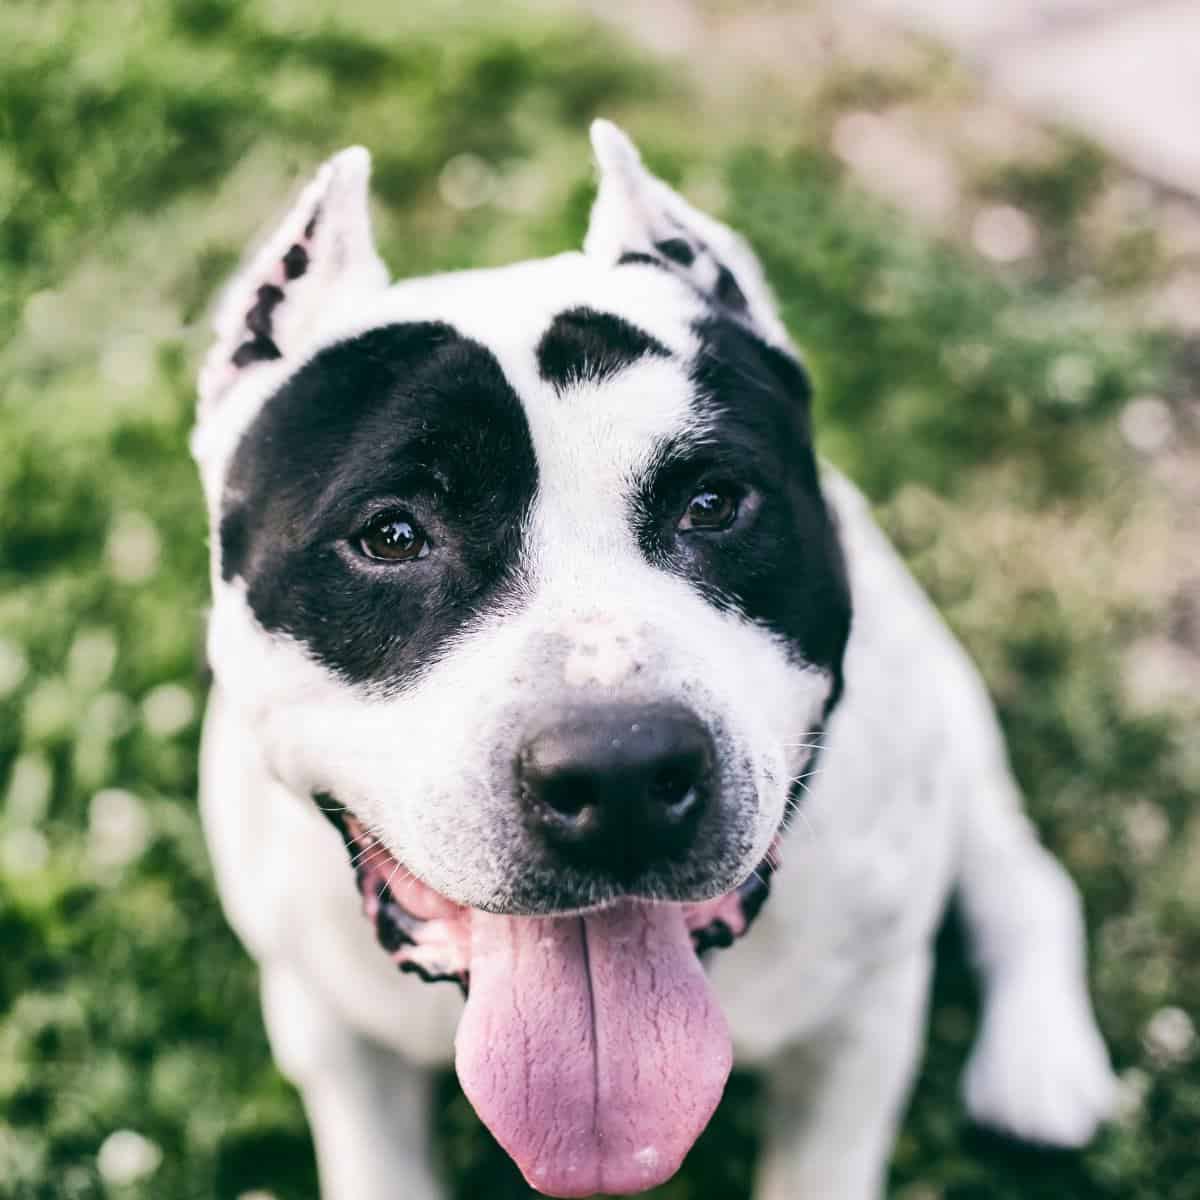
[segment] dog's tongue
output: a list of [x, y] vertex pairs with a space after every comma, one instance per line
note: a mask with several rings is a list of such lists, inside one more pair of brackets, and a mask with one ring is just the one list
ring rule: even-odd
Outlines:
[[723, 1092], [732, 1058], [729, 1033], [692, 946], [680, 907], [628, 904], [579, 918], [511, 918], [473, 912], [469, 996], [456, 1038], [456, 1068], [462, 1087], [481, 1118], [536, 1190], [559, 1198], [640, 1192], [670, 1178], [710, 1118]]

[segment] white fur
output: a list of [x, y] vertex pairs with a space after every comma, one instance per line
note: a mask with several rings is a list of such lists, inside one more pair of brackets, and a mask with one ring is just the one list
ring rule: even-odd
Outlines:
[[[216, 677], [203, 754], [203, 817], [228, 918], [263, 966], [269, 1029], [281, 1067], [302, 1087], [315, 1130], [326, 1200], [435, 1195], [426, 1166], [411, 1162], [427, 1132], [410, 1110], [425, 1089], [422, 1068], [448, 1059], [460, 1002], [451, 990], [400, 977], [373, 941], [337, 836], [305, 797], [326, 790], [379, 829], [398, 859], [461, 904], [500, 907], [516, 870], [510, 798], [491, 773], [533, 715], [594, 684], [628, 698], [688, 696], [703, 717], [723, 728], [735, 749], [721, 783], [750, 849], [710, 891], [731, 887], [766, 855], [831, 683], [824, 673], [792, 667], [770, 633], [701, 600], [687, 584], [645, 563], [624, 517], [630, 483], [659, 434], [709, 435], [689, 414], [687, 381], [672, 362], [649, 357], [612, 380], [555, 393], [538, 375], [533, 347], [555, 313], [576, 304], [617, 311], [681, 354], [692, 348], [691, 321], [702, 309], [693, 286], [659, 269], [611, 268], [618, 255], [685, 229], [735, 270], [759, 332], [781, 346], [787, 343], [754, 257], [741, 241], [648, 175], [625, 135], [603, 122], [592, 133], [604, 174], [584, 254], [382, 287], [366, 225], [365, 164], [357, 155], [318, 178], [331, 233], [312, 269], [333, 291], [319, 313], [302, 314], [304, 292], [281, 335], [282, 362], [253, 365], [206, 396], [195, 444], [215, 522], [226, 466], [250, 420], [283, 378], [330, 341], [390, 321], [444, 319], [491, 348], [524, 405], [539, 467], [521, 605], [474, 625], [415, 686], [400, 693], [347, 686], [313, 661], [302, 646], [257, 627], [239, 581], [224, 583], [214, 554], [210, 655]], [[876, 1194], [922, 1040], [931, 938], [951, 888], [960, 886], [987, 987], [983, 1031], [967, 1075], [967, 1098], [975, 1115], [1038, 1141], [1082, 1143], [1111, 1104], [1111, 1074], [1087, 999], [1077, 896], [1023, 818], [990, 705], [973, 669], [845, 480], [827, 471], [824, 484], [847, 552], [855, 610], [842, 699], [799, 821], [785, 840], [772, 898], [744, 941], [716, 956], [711, 973], [743, 1062], [764, 1068], [774, 1097], [759, 1196], [865, 1199]], [[235, 283], [218, 345], [224, 355], [237, 341], [236, 315], [273, 261], [267, 254]], [[311, 196], [286, 220], [302, 228]]]

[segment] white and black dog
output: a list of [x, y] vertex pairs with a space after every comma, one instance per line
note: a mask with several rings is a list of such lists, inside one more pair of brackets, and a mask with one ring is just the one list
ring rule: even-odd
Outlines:
[[366, 151], [351, 148], [330, 161], [226, 295], [204, 371], [193, 449], [203, 475], [212, 529], [211, 697], [203, 753], [203, 816], [227, 915], [260, 964], [266, 1021], [278, 1065], [303, 1091], [326, 1200], [425, 1200], [442, 1194], [428, 1160], [430, 1072], [451, 1058], [472, 1105], [536, 1190], [558, 1197], [635, 1193], [671, 1177], [712, 1114], [734, 1059], [766, 1073], [770, 1115], [756, 1197], [860, 1200], [877, 1195], [923, 1039], [932, 939], [950, 889], [958, 888], [987, 987], [981, 1035], [966, 1073], [965, 1097], [975, 1117], [1041, 1143], [1081, 1145], [1110, 1108], [1114, 1081], [1088, 1000], [1078, 895], [1024, 818], [993, 713], [975, 671], [876, 527], [858, 493], [814, 458], [807, 381], [748, 245], [651, 176], [619, 129], [597, 121], [592, 137], [602, 176], [583, 253], [391, 284], [369, 232]]

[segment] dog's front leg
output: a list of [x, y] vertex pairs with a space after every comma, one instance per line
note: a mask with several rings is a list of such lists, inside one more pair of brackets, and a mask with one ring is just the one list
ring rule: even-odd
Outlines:
[[766, 1137], [754, 1200], [874, 1200], [882, 1194], [888, 1156], [923, 1042], [931, 959], [923, 949], [875, 971], [863, 980], [853, 1007], [811, 1040], [786, 1052], [767, 1070], [768, 1108]]
[[968, 1064], [964, 1089], [969, 1110], [975, 1119], [1030, 1141], [1069, 1147], [1084, 1146], [1112, 1109], [1117, 1091], [1107, 1052], [1093, 1015], [1087, 986], [1086, 933], [1079, 893], [1060, 863], [1043, 848], [1021, 807], [1019, 794], [999, 751], [994, 751], [989, 772], [978, 771], [964, 809], [964, 837], [959, 892], [985, 986], [981, 1028]]
[[289, 968], [266, 963], [262, 972], [263, 1008], [274, 1057], [282, 1072], [300, 1088], [316, 1148], [322, 1200], [440, 1200], [445, 1195], [434, 1175], [431, 1160], [430, 1073], [349, 1029], [306, 981]]

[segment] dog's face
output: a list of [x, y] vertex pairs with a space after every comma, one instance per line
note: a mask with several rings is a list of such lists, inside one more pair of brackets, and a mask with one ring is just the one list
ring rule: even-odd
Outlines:
[[509, 915], [578, 912], [622, 897], [699, 903], [727, 894], [766, 857], [838, 685], [850, 609], [838, 543], [818, 485], [804, 373], [790, 352], [756, 264], [745, 244], [648, 175], [625, 138], [607, 125], [595, 134], [603, 178], [584, 252], [505, 268], [389, 284], [369, 238], [365, 153], [353, 150], [333, 159], [229, 293], [202, 381], [202, 408], [194, 441], [212, 516], [213, 580], [210, 656], [220, 686], [253, 726], [270, 768], [296, 791], [330, 798], [420, 880], [452, 903]]

